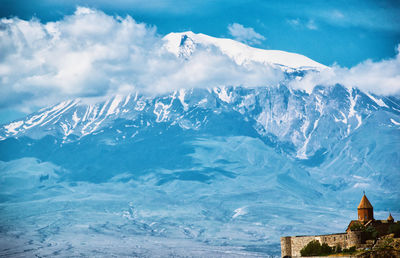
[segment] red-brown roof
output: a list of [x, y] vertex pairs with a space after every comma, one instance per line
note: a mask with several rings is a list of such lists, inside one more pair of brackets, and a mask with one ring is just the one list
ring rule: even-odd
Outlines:
[[367, 208], [368, 208], [372, 209], [373, 207], [367, 198], [365, 194], [364, 194], [362, 198], [358, 207], [358, 209]]

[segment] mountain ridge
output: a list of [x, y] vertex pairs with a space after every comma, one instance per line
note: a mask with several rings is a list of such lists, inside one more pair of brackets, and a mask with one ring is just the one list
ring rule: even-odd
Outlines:
[[[167, 253], [185, 256], [232, 257], [232, 249], [236, 256], [263, 257], [267, 255], [279, 256], [279, 237], [284, 234], [293, 235], [316, 234], [344, 231], [354, 213], [362, 191], [367, 191], [377, 216], [386, 216], [389, 209], [395, 217], [400, 215], [399, 199], [400, 135], [400, 98], [396, 96], [380, 96], [338, 84], [331, 86], [318, 85], [307, 91], [293, 88], [284, 83], [274, 86], [268, 86], [255, 87], [228, 86], [182, 89], [156, 94], [137, 92], [96, 98], [70, 99], [42, 109], [23, 118], [0, 126], [0, 200], [2, 216], [0, 216], [0, 238], [24, 244], [9, 250], [44, 254], [43, 250], [57, 254], [82, 254], [82, 246], [88, 247], [84, 252], [98, 254], [98, 240], [110, 244], [102, 249], [104, 253], [116, 253], [126, 256], [136, 255], [161, 257]], [[199, 46], [189, 37], [183, 39], [181, 34], [177, 55], [185, 63]], [[282, 67], [288, 79], [304, 76], [310, 69]]]
[[202, 47], [208, 50], [213, 47], [217, 48], [219, 51], [233, 60], [239, 65], [245, 65], [251, 62], [253, 62], [280, 67], [282, 70], [292, 72], [298, 70], [317, 70], [328, 69], [330, 68], [317, 62], [305, 56], [295, 53], [278, 50], [269, 50], [254, 48], [240, 42], [226, 38], [216, 38], [200, 33], [196, 34], [191, 31], [176, 33], [169, 33], [162, 39], [166, 42], [163, 47], [168, 51], [176, 55], [177, 57], [188, 58], [195, 52], [197, 47]]
[[[153, 109], [147, 111], [154, 116], [154, 123], [169, 121], [176, 123], [184, 130], [185, 125], [179, 112], [184, 113], [190, 108], [201, 108], [210, 109], [215, 108], [218, 102], [243, 115], [250, 115], [245, 113], [251, 109], [264, 108], [264, 112], [257, 113], [251, 118], [265, 129], [269, 126], [277, 136], [278, 130], [271, 128], [273, 122], [277, 126], [276, 122], [277, 116], [281, 116], [280, 122], [286, 120], [290, 121], [303, 116], [288, 106], [288, 97], [292, 97], [292, 101], [303, 99], [303, 105], [307, 104], [305, 100], [307, 97], [321, 117], [324, 112], [324, 107], [321, 97], [325, 88], [320, 88], [309, 94], [283, 86], [274, 89], [266, 88], [217, 87], [210, 89], [199, 89], [174, 91], [170, 93], [152, 96], [137, 93], [124, 95], [117, 95], [101, 100], [94, 104], [85, 104], [85, 99], [76, 99], [62, 102], [28, 116], [24, 119], [19, 119], [2, 126], [0, 130], [0, 139], [4, 141], [5, 137], [18, 136], [29, 132], [32, 128], [58, 124], [63, 132], [63, 137], [67, 137], [74, 132], [76, 136], [81, 137], [96, 131], [101, 124], [109, 117], [115, 119], [119, 117], [134, 120], [136, 115], [145, 109]], [[353, 129], [359, 128], [362, 124], [362, 115], [355, 110], [358, 101], [367, 101], [366, 105], [371, 105], [369, 112], [374, 109], [386, 109], [396, 114], [400, 112], [399, 104], [387, 97], [374, 96], [355, 89], [349, 90], [340, 86], [336, 86], [343, 96], [343, 100], [337, 99], [339, 105], [345, 105], [343, 110], [330, 114], [330, 118], [336, 123], [341, 123], [348, 125], [347, 134]], [[256, 99], [269, 92], [280, 92], [282, 102], [273, 102], [276, 106], [287, 104], [281, 115], [276, 111], [273, 117], [269, 116], [266, 107], [254, 107]], [[170, 109], [174, 102], [178, 109], [173, 113], [179, 121], [173, 121], [168, 117]], [[308, 130], [314, 129], [318, 124], [311, 126], [307, 120], [297, 129]], [[397, 126], [397, 116], [390, 118], [389, 125]], [[59, 121], [65, 112], [69, 113], [66, 123]], [[72, 130], [79, 125], [81, 129], [80, 132]], [[197, 94], [201, 94], [201, 99], [195, 100]], [[192, 123], [188, 128], [196, 128]], [[265, 99], [273, 98], [272, 94]], [[45, 131], [51, 132], [48, 127]], [[318, 123], [317, 120], [311, 122]], [[71, 113], [70, 109], [75, 111]]]
[[[137, 94], [112, 97], [98, 103], [88, 103], [70, 100], [38, 112], [0, 128], [0, 168], [4, 187], [0, 188], [0, 200], [4, 206], [0, 224], [7, 235], [9, 222], [20, 225], [21, 237], [28, 242], [33, 239], [39, 248], [55, 239], [70, 239], [69, 235], [94, 234], [109, 242], [123, 234], [131, 238], [135, 236], [135, 243], [154, 237], [168, 240], [168, 247], [153, 244], [143, 245], [147, 253], [154, 253], [154, 248], [165, 251], [185, 239], [192, 244], [184, 251], [193, 254], [193, 246], [203, 245], [201, 253], [208, 257], [209, 248], [239, 248], [243, 253], [256, 256], [279, 255], [279, 235], [317, 234], [343, 231], [353, 213], [361, 192], [366, 189], [378, 215], [389, 209], [395, 216], [400, 213], [398, 205], [399, 165], [400, 126], [394, 122], [400, 121], [399, 99], [393, 97], [369, 96], [355, 88], [351, 90], [338, 85], [333, 87], [316, 87], [311, 94], [283, 86], [258, 88], [228, 87], [176, 91], [168, 94], [152, 96]], [[321, 228], [327, 220], [336, 221], [329, 226]], [[53, 232], [42, 228], [50, 223]], [[68, 247], [60, 243], [55, 249], [63, 249]], [[21, 221], [21, 215], [32, 219]], [[79, 227], [83, 222], [89, 229]]]

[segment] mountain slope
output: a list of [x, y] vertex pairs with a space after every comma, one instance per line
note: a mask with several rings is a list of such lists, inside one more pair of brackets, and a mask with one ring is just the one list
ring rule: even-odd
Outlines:
[[[169, 94], [151, 96], [138, 94], [113, 97], [95, 102], [84, 99], [67, 101], [45, 109], [2, 127], [0, 133], [1, 204], [3, 208], [0, 223], [3, 239], [12, 239], [15, 232], [30, 245], [32, 254], [42, 254], [43, 245], [56, 241], [55, 252], [80, 251], [79, 243], [73, 240], [82, 236], [82, 242], [89, 246], [95, 245], [95, 239], [83, 237], [92, 233], [113, 245], [105, 247], [104, 253], [113, 252], [120, 236], [125, 235], [133, 242], [142, 243], [141, 254], [156, 255], [155, 250], [174, 250], [181, 255], [192, 255], [199, 249], [202, 256], [211, 254], [210, 245], [219, 256], [230, 256], [229, 251], [224, 249], [226, 245], [238, 255], [261, 256], [267, 254], [279, 254], [279, 235], [340, 232], [355, 215], [354, 211], [361, 192], [365, 189], [379, 217], [389, 208], [395, 215], [400, 212], [398, 204], [400, 127], [400, 99], [376, 96], [338, 86], [332, 87], [316, 87], [311, 94], [281, 86], [253, 88], [229, 87], [175, 91]], [[182, 240], [187, 241], [185, 250], [178, 249]], [[164, 239], [166, 246], [159, 245], [157, 239]], [[143, 244], [145, 238], [150, 238], [152, 244]], [[18, 226], [15, 230], [10, 227], [13, 223]], [[24, 209], [24, 215], [20, 216], [20, 209]], [[326, 225], [327, 220], [337, 222]]]
[[[348, 137], [363, 126], [365, 119], [375, 120], [371, 123], [382, 124], [387, 128], [398, 129], [399, 113], [398, 99], [385, 97], [374, 97], [354, 89], [350, 91], [343, 87], [338, 86], [327, 88], [323, 87], [315, 88], [311, 95], [282, 86], [277, 88], [239, 88], [225, 87], [209, 89], [182, 90], [159, 96], [149, 96], [137, 94], [122, 96], [118, 95], [102, 101], [91, 103], [84, 99], [66, 101], [33, 114], [22, 120], [15, 121], [2, 127], [0, 131], [0, 139], [11, 137], [27, 136], [34, 139], [49, 135], [56, 136], [66, 142], [78, 140], [87, 135], [100, 133], [101, 129], [111, 127], [119, 118], [129, 121], [123, 132], [117, 129], [116, 134], [122, 137], [135, 137], [134, 133], [138, 133], [146, 128], [155, 128], [160, 127], [159, 131], [175, 126], [183, 130], [198, 130], [207, 128], [207, 125], [214, 116], [232, 114], [248, 122], [256, 135], [266, 141], [275, 142], [279, 145], [285, 145], [285, 152], [293, 154], [297, 158], [306, 159], [322, 148], [330, 150], [333, 142]], [[133, 131], [132, 135], [127, 134], [126, 130]]]
[[[186, 89], [154, 95], [135, 92], [96, 99], [88, 98], [67, 100], [0, 127], [0, 256], [107, 256], [111, 254], [119, 256], [163, 257], [168, 256], [232, 257], [280, 255], [279, 237], [283, 235], [313, 234], [341, 232], [356, 215], [355, 210], [362, 192], [366, 190], [378, 218], [386, 217], [389, 209], [395, 217], [400, 215], [399, 169], [400, 165], [400, 98], [391, 96], [379, 96], [341, 86], [316, 86], [310, 93], [290, 88], [282, 81], [278, 86], [248, 87], [218, 87]], [[165, 35], [163, 49], [178, 57], [184, 65], [199, 51], [222, 54], [243, 68], [256, 63], [261, 72], [271, 67], [288, 79], [329, 68], [301, 55], [282, 51], [257, 49], [229, 39], [218, 39], [202, 34], [184, 32]]]
[[217, 49], [227, 56], [235, 61], [239, 65], [245, 65], [251, 62], [261, 63], [267, 65], [273, 65], [281, 67], [284, 71], [303, 70], [313, 69], [311, 70], [329, 69], [328, 67], [312, 60], [309, 58], [299, 54], [276, 50], [267, 50], [254, 48], [231, 39], [215, 38], [201, 33], [197, 34], [190, 31], [187, 32], [177, 33], [170, 33], [164, 37], [165, 44], [163, 48], [179, 57], [188, 58], [195, 52], [197, 48], [210, 50], [214, 48]]

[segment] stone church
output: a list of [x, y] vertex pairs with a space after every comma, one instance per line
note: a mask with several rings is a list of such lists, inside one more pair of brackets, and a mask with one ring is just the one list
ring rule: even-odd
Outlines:
[[349, 248], [354, 246], [357, 248], [362, 248], [366, 243], [366, 233], [359, 228], [364, 227], [372, 227], [376, 230], [378, 235], [383, 235], [388, 234], [390, 226], [396, 223], [390, 213], [386, 220], [374, 220], [373, 207], [369, 201], [365, 194], [364, 194], [358, 206], [358, 220], [352, 220], [344, 233], [329, 234], [325, 235], [303, 236], [291, 236], [281, 237], [281, 253], [282, 257], [301, 257], [300, 251], [303, 247], [313, 240], [318, 240], [321, 244], [326, 243], [332, 247], [340, 245], [343, 248]]

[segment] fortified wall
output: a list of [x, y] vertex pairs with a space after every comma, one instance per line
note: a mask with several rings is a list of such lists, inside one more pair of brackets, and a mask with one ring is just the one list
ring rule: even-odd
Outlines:
[[350, 231], [346, 233], [329, 234], [325, 235], [303, 236], [293, 236], [281, 237], [281, 251], [282, 257], [288, 256], [291, 257], [301, 257], [300, 251], [305, 245], [314, 240], [318, 240], [321, 244], [325, 243], [332, 247], [339, 245], [343, 248], [347, 248], [358, 245], [363, 241], [362, 237], [361, 232], [356, 232]]

